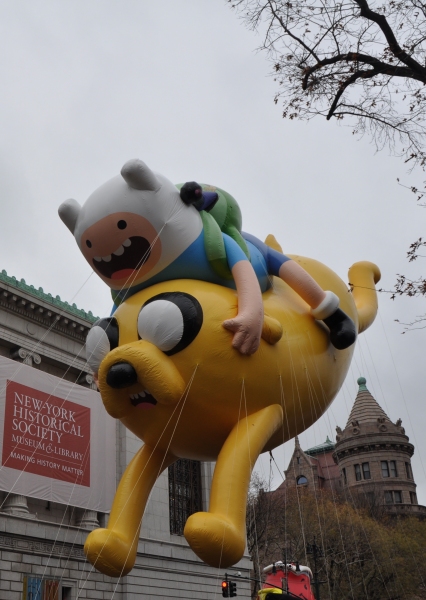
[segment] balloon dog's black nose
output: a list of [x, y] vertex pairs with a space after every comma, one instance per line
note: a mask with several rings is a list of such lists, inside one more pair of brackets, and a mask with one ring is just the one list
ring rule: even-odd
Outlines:
[[111, 366], [107, 374], [106, 381], [109, 386], [115, 389], [121, 389], [129, 387], [137, 382], [137, 374], [135, 370], [131, 364], [124, 362], [120, 362], [122, 363], [117, 363]]

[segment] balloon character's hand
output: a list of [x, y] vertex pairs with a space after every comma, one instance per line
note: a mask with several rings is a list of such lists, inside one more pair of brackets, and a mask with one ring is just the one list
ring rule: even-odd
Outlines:
[[242, 314], [238, 314], [235, 318], [229, 319], [223, 322], [223, 327], [228, 330], [235, 333], [234, 334], [232, 345], [236, 349], [243, 355], [249, 355], [255, 353], [259, 346], [262, 329], [262, 324], [261, 320]]

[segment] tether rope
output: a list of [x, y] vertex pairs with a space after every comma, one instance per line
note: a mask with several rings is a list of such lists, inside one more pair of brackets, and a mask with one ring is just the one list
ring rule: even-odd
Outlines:
[[[163, 471], [163, 466], [170, 448], [184, 408], [193, 382], [199, 365], [197, 364], [195, 368], [188, 384], [180, 401], [176, 404], [176, 410], [183, 399], [176, 421], [160, 466], [158, 471], [156, 481]], [[135, 529], [135, 533], [126, 558], [126, 562], [129, 556], [133, 544], [138, 537], [139, 539], [139, 534], [144, 514], [143, 513], [139, 524]], [[130, 495], [131, 496], [140, 480], [146, 467], [144, 467], [135, 484]], [[171, 420], [170, 418], [161, 435], [151, 455], [152, 456], [162, 437], [167, 427]], [[110, 600], [113, 599], [120, 581], [118, 580]], [[121, 515], [126, 507], [130, 497], [129, 497], [124, 504], [119, 516]], [[124, 565], [119, 577], [120, 579], [123, 573]], [[149, 495], [150, 497], [152, 494], [152, 488]], [[175, 409], [172, 414], [173, 417]], [[150, 501], [148, 500], [146, 504]]]
[[[178, 424], [184, 407], [198, 367], [198, 365], [196, 365], [193, 373], [180, 399], [177, 403], [163, 429], [162, 433], [159, 437], [157, 442], [153, 448], [151, 454], [134, 485], [118, 516], [117, 520], [119, 519], [131, 499], [131, 496], [134, 492], [144, 472], [147, 467], [152, 456], [156, 450], [165, 432], [180, 404], [183, 401], [173, 432], [168, 444], [167, 450], [164, 457], [165, 458]], [[87, 583], [89, 577], [96, 565], [96, 561], [91, 567], [83, 586]], [[112, 532], [111, 530], [101, 549], [100, 555]], [[137, 535], [139, 535], [139, 528], [137, 531]], [[159, 471], [157, 478], [161, 473]], [[164, 465], [164, 458], [162, 463]], [[128, 558], [129, 554], [125, 557]], [[78, 595], [76, 599], [78, 600]]]

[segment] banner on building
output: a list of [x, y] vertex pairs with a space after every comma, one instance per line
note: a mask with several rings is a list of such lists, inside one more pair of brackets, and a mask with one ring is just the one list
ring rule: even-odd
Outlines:
[[115, 489], [115, 421], [105, 411], [99, 393], [0, 356], [0, 444], [1, 454], [0, 477], [0, 490], [102, 512], [110, 511]]

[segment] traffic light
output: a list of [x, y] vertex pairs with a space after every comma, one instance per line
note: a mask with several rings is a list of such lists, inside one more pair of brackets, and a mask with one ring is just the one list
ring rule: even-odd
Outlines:
[[227, 598], [228, 596], [229, 598], [229, 583], [227, 580], [223, 580], [222, 583], [222, 596]]
[[236, 587], [237, 587], [235, 582], [229, 581], [229, 597], [233, 597], [237, 596], [237, 594]]

